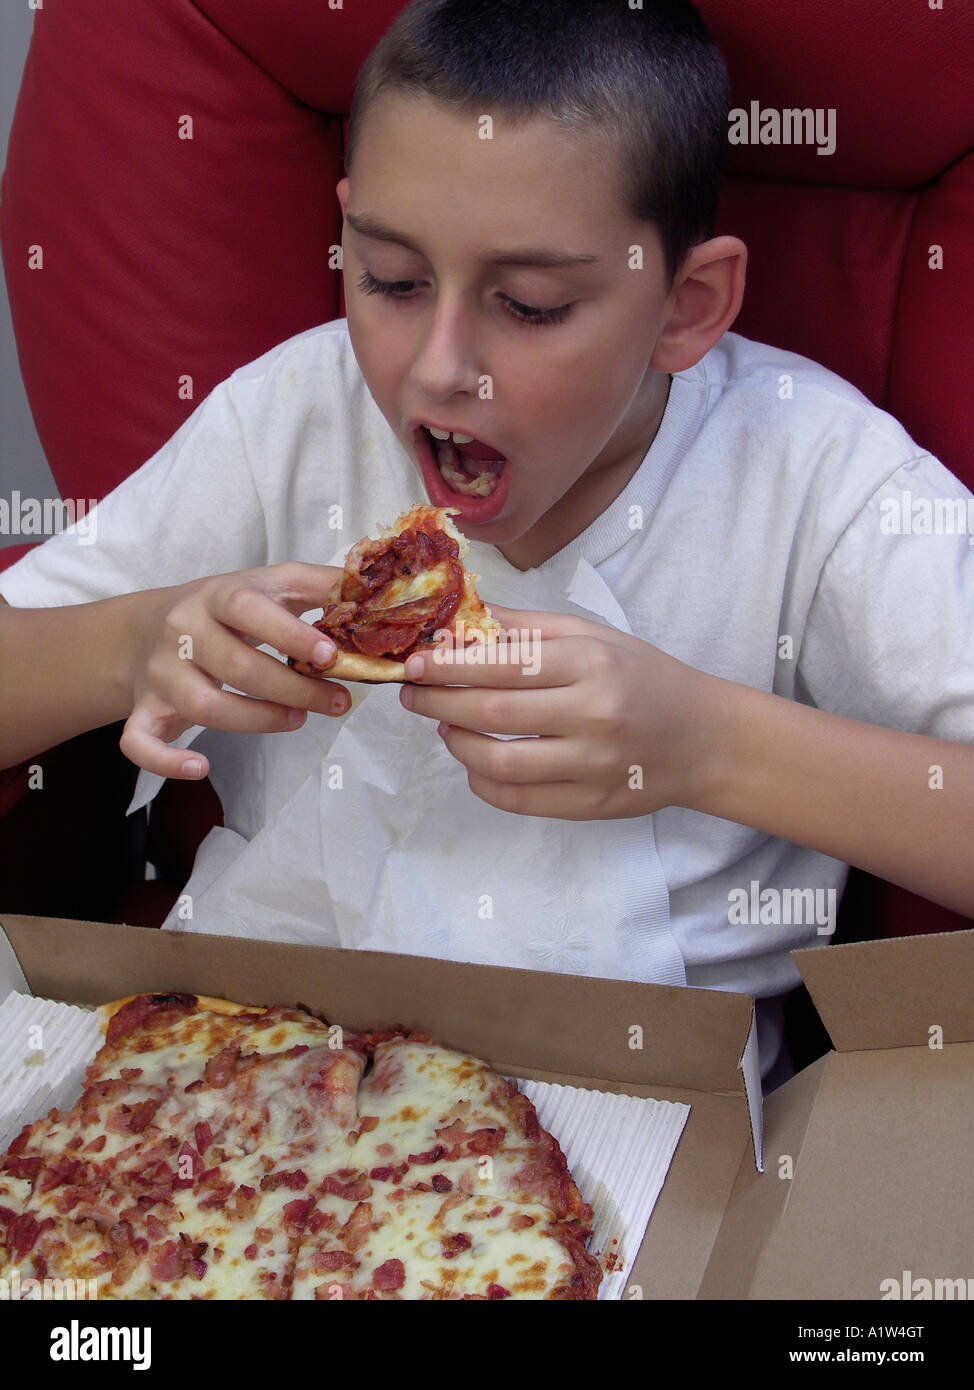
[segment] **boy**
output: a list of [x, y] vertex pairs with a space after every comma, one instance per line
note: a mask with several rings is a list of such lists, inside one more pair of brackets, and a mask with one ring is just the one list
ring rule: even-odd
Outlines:
[[[165, 925], [751, 992], [758, 996], [762, 1071], [769, 1081], [780, 1050], [781, 998], [798, 981], [788, 951], [826, 941], [850, 861], [964, 912], [974, 912], [968, 850], [974, 825], [973, 557], [963, 538], [886, 537], [881, 509], [902, 494], [967, 501], [966, 489], [850, 387], [806, 361], [748, 343], [728, 332], [741, 304], [746, 250], [736, 238], [712, 236], [727, 107], [723, 66], [689, 3], [546, 4], [424, 0], [404, 13], [359, 78], [341, 199], [348, 317], [285, 343], [220, 386], [160, 452], [98, 507], [98, 543], [82, 552], [65, 532], [3, 575], [1, 708], [29, 696], [30, 726], [3, 732], [2, 767], [85, 729], [127, 716], [121, 750], [150, 774], [213, 777], [227, 822], [202, 845], [186, 894]], [[539, 635], [528, 663], [421, 660], [402, 688], [345, 690], [286, 669], [274, 650], [327, 668], [335, 653], [299, 615], [323, 603], [349, 545], [405, 511], [425, 490], [432, 504], [457, 506], [483, 596], [505, 626]], [[455, 482], [465, 443], [486, 445], [505, 461], [482, 499]], [[754, 886], [800, 912], [748, 909]], [[793, 375], [794, 400], [778, 399], [780, 373]]]

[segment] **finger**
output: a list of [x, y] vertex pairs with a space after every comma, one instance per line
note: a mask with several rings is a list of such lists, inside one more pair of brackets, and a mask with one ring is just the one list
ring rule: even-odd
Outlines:
[[544, 784], [524, 785], [498, 783], [477, 774], [469, 774], [468, 781], [471, 791], [482, 800], [500, 810], [522, 815], [571, 820], [582, 820], [590, 818], [583, 805], [578, 784], [569, 782], [556, 782]]
[[447, 644], [409, 657], [406, 663], [407, 680], [425, 685], [459, 685], [513, 689], [550, 688], [571, 684], [585, 673], [585, 646], [593, 641], [590, 637], [570, 636], [539, 640], [529, 636], [523, 640], [500, 640], [495, 643], [476, 642], [461, 648], [454, 648]]
[[169, 747], [169, 741], [178, 738], [191, 724], [183, 719], [162, 713], [162, 706], [155, 701], [158, 711], [154, 713], [151, 707], [143, 705], [134, 710], [126, 722], [119, 743], [120, 752], [137, 766], [166, 778], [177, 780], [200, 780], [209, 774], [209, 763], [205, 755], [192, 750]]
[[534, 735], [565, 733], [572, 706], [565, 689], [557, 688], [501, 690], [467, 686], [435, 687], [407, 684], [402, 687], [400, 700], [404, 707], [421, 716], [465, 729], [491, 734]]
[[270, 733], [294, 731], [305, 723], [308, 710], [253, 698], [248, 695], [222, 689], [219, 679], [191, 666], [173, 688], [171, 708], [179, 711], [179, 716], [203, 727], [243, 733]]
[[472, 773], [497, 784], [524, 785], [571, 781], [573, 766], [571, 741], [558, 737], [531, 737], [511, 739], [500, 739], [452, 726], [443, 726], [440, 731], [441, 737], [452, 755]]
[[347, 688], [335, 682], [317, 677], [311, 678], [289, 668], [285, 662], [270, 654], [255, 650], [214, 620], [193, 644], [194, 664], [219, 684], [227, 684], [246, 695], [280, 710], [309, 710], [331, 716], [346, 712], [351, 702]]
[[267, 568], [259, 571], [261, 582], [271, 596], [288, 607], [289, 612], [299, 613], [337, 600], [344, 576], [344, 568], [328, 565], [318, 565], [295, 561]]
[[254, 586], [238, 582], [217, 588], [210, 598], [209, 611], [216, 620], [234, 633], [256, 638], [259, 643], [274, 647], [283, 654], [312, 664], [324, 670], [334, 663], [338, 653], [335, 644], [312, 625], [305, 622], [282, 605], [296, 602], [307, 603], [307, 597], [289, 598], [283, 590], [276, 598]]
[[514, 631], [532, 634], [539, 633], [542, 639], [580, 635], [594, 635], [610, 640], [629, 636], [608, 624], [569, 614], [527, 610], [515, 610], [491, 603], [489, 607], [492, 615], [506, 631]]

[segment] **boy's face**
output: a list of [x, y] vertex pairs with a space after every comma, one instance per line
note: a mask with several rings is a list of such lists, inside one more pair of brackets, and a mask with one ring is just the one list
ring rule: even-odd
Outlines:
[[[432, 505], [460, 507], [456, 523], [469, 537], [510, 548], [509, 558], [524, 567], [542, 562], [597, 518], [632, 475], [654, 436], [666, 399], [669, 379], [649, 366], [666, 313], [669, 288], [656, 227], [630, 218], [622, 203], [613, 160], [603, 140], [565, 134], [543, 118], [515, 127], [495, 119], [492, 139], [480, 138], [481, 125], [424, 97], [385, 92], [369, 108], [360, 130], [353, 168], [337, 188], [345, 217], [343, 259], [349, 330], [356, 356], [375, 401], [420, 471]], [[466, 458], [462, 438], [441, 462], [469, 490], [491, 451], [507, 461], [489, 467], [475, 494], [456, 490], [444, 476], [426, 425], [474, 437]], [[643, 268], [634, 268], [634, 247], [640, 247]]]

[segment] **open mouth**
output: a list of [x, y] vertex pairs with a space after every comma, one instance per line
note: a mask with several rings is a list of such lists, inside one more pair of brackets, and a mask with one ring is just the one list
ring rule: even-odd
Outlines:
[[467, 435], [423, 426], [431, 445], [434, 459], [441, 477], [452, 491], [465, 496], [484, 498], [490, 497], [496, 488], [507, 461], [493, 446]]

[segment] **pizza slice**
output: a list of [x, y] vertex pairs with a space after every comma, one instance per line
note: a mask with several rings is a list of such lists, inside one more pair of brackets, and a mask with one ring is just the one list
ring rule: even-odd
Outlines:
[[287, 664], [304, 675], [370, 682], [405, 682], [406, 657], [448, 639], [460, 644], [496, 641], [501, 629], [477, 594], [476, 576], [465, 569], [463, 562], [470, 544], [450, 520], [459, 510], [416, 504], [377, 540], [363, 539], [350, 549], [337, 601], [327, 604], [315, 628], [332, 639], [339, 649], [335, 664], [324, 670], [290, 657]]

